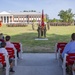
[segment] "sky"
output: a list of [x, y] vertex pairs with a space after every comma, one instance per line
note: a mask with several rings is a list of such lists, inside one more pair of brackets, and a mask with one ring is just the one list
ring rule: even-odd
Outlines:
[[67, 9], [71, 8], [73, 13], [75, 13], [75, 0], [0, 0], [0, 12], [5, 11], [10, 12], [8, 11], [15, 12], [19, 12], [24, 10], [28, 10], [26, 11], [31, 10], [36, 10], [38, 12], [42, 12], [42, 8], [43, 9], [45, 14], [49, 14], [48, 15], [50, 19], [56, 18], [59, 19], [60, 17], [58, 15], [61, 10], [69, 10]]

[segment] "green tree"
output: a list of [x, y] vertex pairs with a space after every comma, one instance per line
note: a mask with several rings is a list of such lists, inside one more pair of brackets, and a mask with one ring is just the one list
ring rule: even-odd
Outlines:
[[57, 19], [53, 18], [52, 21], [53, 22], [57, 22]]
[[73, 18], [75, 14], [72, 13], [72, 9], [69, 9], [65, 11], [63, 10], [61, 10], [58, 15], [59, 17], [60, 15], [61, 20], [64, 22], [73, 22], [74, 19]]

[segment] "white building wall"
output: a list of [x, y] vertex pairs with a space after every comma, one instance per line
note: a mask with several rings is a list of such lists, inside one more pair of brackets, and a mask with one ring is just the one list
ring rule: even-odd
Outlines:
[[[29, 12], [30, 14], [25, 14], [25, 13], [23, 14], [23, 13], [22, 14], [20, 13], [18, 14], [18, 13], [15, 14], [14, 12], [13, 14], [7, 12], [0, 13], [0, 20], [2, 20], [3, 23], [10, 23], [10, 22], [15, 22], [16, 21], [16, 22], [32, 22], [32, 20], [36, 20], [38, 22], [38, 20], [41, 21], [41, 13], [40, 14], [37, 14], [35, 15], [36, 12], [32, 14], [32, 13]], [[3, 17], [1, 18], [1, 17]], [[28, 13], [28, 12], [27, 12]], [[21, 15], [20, 14], [21, 14]]]

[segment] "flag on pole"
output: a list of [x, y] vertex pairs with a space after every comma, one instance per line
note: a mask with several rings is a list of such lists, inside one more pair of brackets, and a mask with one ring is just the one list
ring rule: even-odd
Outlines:
[[41, 23], [41, 26], [44, 27], [44, 11], [42, 9], [42, 16], [41, 21], [42, 19]]

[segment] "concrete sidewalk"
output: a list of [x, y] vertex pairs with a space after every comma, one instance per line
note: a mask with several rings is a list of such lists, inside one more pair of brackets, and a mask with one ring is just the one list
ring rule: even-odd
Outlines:
[[57, 59], [56, 61], [54, 53], [24, 53], [23, 55], [23, 59], [19, 59], [18, 62], [18, 66], [15, 67], [14, 70], [15, 68], [15, 73], [11, 73], [10, 75], [62, 75], [62, 69], [58, 64]]

